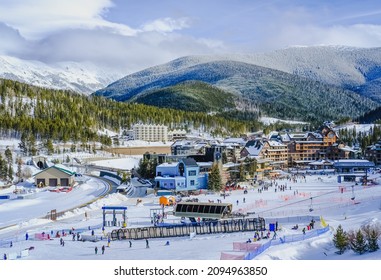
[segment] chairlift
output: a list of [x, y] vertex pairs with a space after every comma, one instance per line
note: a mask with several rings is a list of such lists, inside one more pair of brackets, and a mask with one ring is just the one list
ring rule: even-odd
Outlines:
[[351, 200], [355, 200], [354, 187], [352, 184], [352, 195]]
[[312, 196], [310, 199], [310, 206], [309, 211], [312, 212], [313, 211], [312, 202]]

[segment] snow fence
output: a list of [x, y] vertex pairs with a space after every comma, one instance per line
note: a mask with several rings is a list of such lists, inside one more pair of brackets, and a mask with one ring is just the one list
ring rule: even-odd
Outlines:
[[326, 227], [309, 231], [304, 234], [296, 234], [285, 236], [280, 237], [277, 239], [272, 239], [265, 243], [261, 244], [255, 243], [233, 242], [233, 249], [241, 251], [250, 251], [243, 255], [232, 254], [226, 253], [221, 253], [220, 260], [251, 260], [272, 246], [281, 245], [279, 244], [301, 241], [311, 238], [319, 236], [329, 231], [329, 226]]

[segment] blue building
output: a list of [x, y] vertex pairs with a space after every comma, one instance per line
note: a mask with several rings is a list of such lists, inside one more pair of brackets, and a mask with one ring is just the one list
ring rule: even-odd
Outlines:
[[367, 178], [367, 174], [370, 170], [371, 169], [375, 167], [374, 163], [367, 160], [357, 159], [341, 159], [343, 160], [338, 160], [334, 161], [333, 165], [335, 169], [338, 174], [338, 182], [340, 183], [343, 181], [356, 181], [356, 178], [361, 178], [365, 180], [366, 182]]
[[175, 163], [164, 163], [157, 166], [156, 171], [156, 175], [155, 179], [156, 187], [162, 189], [169, 189], [179, 191], [187, 191], [192, 190], [203, 189], [207, 188], [207, 174], [200, 174], [200, 167], [194, 159], [190, 158], [187, 158]]

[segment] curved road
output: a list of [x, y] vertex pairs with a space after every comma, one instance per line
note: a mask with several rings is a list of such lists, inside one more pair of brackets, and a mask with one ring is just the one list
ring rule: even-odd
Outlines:
[[7, 200], [0, 200], [0, 229], [13, 225], [28, 221], [35, 218], [40, 218], [46, 216], [47, 213], [54, 209], [58, 212], [67, 211], [71, 209], [80, 207], [108, 194], [111, 190], [111, 184], [107, 181], [99, 178], [84, 176], [86, 182], [77, 186], [71, 191], [67, 193], [62, 192], [58, 193], [46, 190], [32, 194], [30, 198]]

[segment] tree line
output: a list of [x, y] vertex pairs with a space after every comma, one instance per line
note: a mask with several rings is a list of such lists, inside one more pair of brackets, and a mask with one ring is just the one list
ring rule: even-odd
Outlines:
[[118, 131], [125, 129], [129, 129], [136, 123], [166, 124], [170, 129], [187, 127], [207, 129], [213, 134], [226, 135], [239, 135], [247, 131], [247, 127], [250, 126], [249, 122], [238, 121], [218, 116], [214, 116], [199, 112], [187, 112], [179, 110], [159, 108], [140, 104], [119, 102], [98, 96], [86, 96], [69, 91], [48, 89], [29, 85], [15, 81], [0, 79], [0, 128], [0, 136], [20, 138], [23, 133], [25, 138], [33, 142], [33, 137], [37, 140], [49, 139], [65, 142], [69, 141], [86, 143], [90, 141], [96, 141], [110, 146], [112, 142], [109, 136], [97, 134], [98, 130], [107, 129]]

